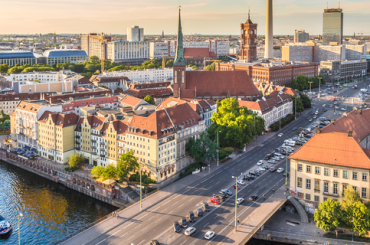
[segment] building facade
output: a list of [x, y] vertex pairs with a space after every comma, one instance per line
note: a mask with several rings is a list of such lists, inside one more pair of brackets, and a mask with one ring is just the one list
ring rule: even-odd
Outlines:
[[343, 35], [343, 14], [342, 9], [338, 8], [336, 9], [325, 9], [323, 15], [323, 42], [327, 44], [331, 42], [335, 42], [340, 45], [341, 43], [342, 45]]
[[96, 56], [100, 58], [98, 59], [107, 59], [107, 43], [111, 41], [111, 37], [109, 36], [104, 36], [106, 35], [102, 32], [100, 36], [96, 33], [90, 33], [85, 35], [81, 35], [81, 50], [84, 50], [89, 57], [92, 56]]
[[351, 80], [365, 77], [367, 74], [367, 61], [363, 60], [353, 60], [349, 61], [322, 61], [320, 64], [320, 74], [324, 76], [325, 80], [328, 82], [338, 82], [347, 81]]
[[346, 56], [345, 56], [347, 60], [359, 60], [364, 55], [366, 55], [367, 49], [367, 45], [345, 45], [346, 51]]
[[291, 61], [310, 62], [314, 62], [313, 59], [313, 51], [314, 47], [312, 46], [308, 46], [305, 44], [296, 43], [294, 44], [290, 44], [282, 47], [282, 60], [285, 61]]
[[21, 66], [27, 64], [32, 65], [37, 64], [37, 59], [32, 52], [28, 51], [1, 51], [0, 54], [0, 65], [3, 64], [7, 64], [8, 66], [21, 65]]
[[84, 50], [62, 49], [57, 49], [53, 50], [49, 50], [45, 51], [43, 55], [46, 57], [46, 64], [48, 64], [52, 66], [59, 63], [68, 63], [66, 62], [73, 63], [82, 63], [87, 61], [88, 57], [85, 51]]
[[109, 42], [107, 45], [107, 59], [109, 59], [114, 62], [133, 60], [142, 60], [149, 59], [150, 55], [149, 44], [149, 42], [135, 41], [131, 41], [133, 42]]
[[296, 43], [303, 42], [303, 43], [309, 40], [309, 33], [306, 33], [305, 30], [295, 30], [294, 37], [294, 43]]
[[321, 61], [338, 60], [345, 60], [346, 58], [346, 49], [344, 45], [317, 45], [316, 58], [316, 62], [320, 63]]
[[241, 33], [242, 43], [241, 51], [239, 59], [244, 60], [248, 62], [253, 62], [251, 61], [257, 60], [257, 51], [256, 40], [255, 40], [257, 36], [257, 24], [253, 24], [253, 23], [250, 18], [250, 14], [249, 12], [247, 22], [241, 24], [241, 29], [242, 35]]
[[108, 72], [104, 72], [103, 75], [108, 76], [123, 76], [128, 78], [129, 80], [141, 83], [152, 82], [159, 82], [168, 81], [172, 80], [173, 76], [173, 69], [171, 68], [162, 68], [160, 69], [152, 69], [138, 70], [116, 71]]
[[143, 42], [145, 40], [144, 33], [144, 28], [139, 28], [139, 26], [132, 26], [134, 27], [127, 28], [127, 41], [130, 42]]

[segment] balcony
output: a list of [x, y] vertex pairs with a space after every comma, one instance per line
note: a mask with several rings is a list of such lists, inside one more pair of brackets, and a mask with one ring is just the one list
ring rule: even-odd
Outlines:
[[100, 145], [104, 145], [106, 144], [102, 141], [100, 141]]
[[80, 137], [81, 136], [77, 135], [74, 137], [79, 139]]
[[75, 147], [76, 150], [80, 150], [80, 147]]
[[100, 154], [100, 157], [104, 157], [105, 158], [106, 157], [105, 154]]
[[94, 140], [91, 140], [92, 143], [96, 143], [98, 141]]
[[320, 190], [318, 189], [314, 189], [315, 194], [316, 193], [320, 193]]
[[338, 197], [339, 197], [339, 194], [338, 193], [334, 194], [331, 194], [327, 192], [323, 192], [323, 195], [327, 196]]

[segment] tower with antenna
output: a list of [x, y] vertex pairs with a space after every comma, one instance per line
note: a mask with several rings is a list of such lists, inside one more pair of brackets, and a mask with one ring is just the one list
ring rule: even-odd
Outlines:
[[240, 60], [244, 60], [248, 62], [252, 62], [252, 61], [257, 59], [257, 48], [255, 42], [255, 40], [257, 36], [257, 24], [255, 24], [251, 21], [250, 14], [250, 10], [249, 8], [248, 17], [248, 18], [246, 22], [241, 24], [241, 31], [242, 45], [239, 58]]

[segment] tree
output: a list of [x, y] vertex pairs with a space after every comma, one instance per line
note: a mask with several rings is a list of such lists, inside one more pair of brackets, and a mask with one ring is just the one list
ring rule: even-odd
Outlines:
[[121, 181], [122, 181], [126, 178], [129, 173], [139, 168], [139, 163], [138, 165], [137, 159], [134, 155], [134, 154], [131, 150], [121, 155], [117, 164], [117, 175], [120, 180]]
[[116, 179], [117, 177], [117, 171], [116, 167], [112, 164], [108, 164], [108, 165], [104, 170], [102, 173], [103, 180], [104, 179]]
[[361, 202], [357, 202], [351, 209], [352, 213], [351, 215], [353, 220], [353, 229], [361, 236], [367, 233], [370, 229], [370, 214], [369, 209], [365, 204]]
[[85, 69], [90, 72], [95, 72], [96, 68], [97, 67], [93, 64], [89, 63], [85, 65]]
[[170, 59], [166, 61], [166, 67], [173, 67], [174, 60], [172, 59]]
[[8, 71], [9, 67], [7, 64], [3, 64], [1, 65], [0, 66], [0, 73], [6, 73]]
[[94, 166], [91, 171], [91, 173], [93, 176], [93, 177], [97, 178], [102, 176], [105, 169], [103, 168], [105, 167], [99, 166]]
[[[304, 108], [301, 98], [295, 97], [297, 96], [292, 96], [293, 102], [293, 113], [298, 112], [296, 113], [303, 112], [304, 110]], [[295, 109], [296, 107], [297, 105], [297, 109]]]
[[154, 99], [154, 98], [149, 95], [148, 95], [144, 98], [145, 102], [146, 100], [149, 104], [156, 105]]
[[332, 199], [327, 199], [327, 200], [319, 204], [319, 208], [315, 210], [314, 217], [314, 221], [316, 222], [316, 226], [324, 231], [332, 231], [336, 229], [340, 224], [340, 221], [342, 216], [342, 212], [340, 206], [340, 204]]
[[85, 160], [85, 159], [83, 155], [78, 153], [75, 153], [73, 154], [69, 157], [68, 164], [70, 167], [71, 168], [79, 168], [84, 164]]
[[300, 93], [299, 92], [301, 100], [303, 104], [303, 107], [306, 108], [311, 108], [311, 100], [306, 94]]
[[94, 64], [98, 64], [99, 62], [99, 58], [96, 56], [90, 56], [89, 61], [87, 62]]
[[347, 227], [350, 227], [351, 226], [352, 216], [353, 213], [352, 208], [358, 203], [362, 203], [362, 201], [359, 194], [354, 190], [352, 186], [348, 186], [346, 190], [344, 192], [344, 198], [340, 201], [342, 211], [348, 215], [343, 216], [344, 223], [345, 223]]
[[211, 140], [208, 133], [207, 132], [203, 132], [198, 139], [190, 138], [188, 143], [186, 145], [186, 151], [197, 163], [206, 161], [211, 161], [215, 160], [216, 155], [217, 145], [214, 141]]

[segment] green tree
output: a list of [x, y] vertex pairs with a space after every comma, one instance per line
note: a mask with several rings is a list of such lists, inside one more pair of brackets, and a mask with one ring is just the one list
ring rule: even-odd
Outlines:
[[99, 166], [94, 166], [91, 171], [92, 176], [96, 178], [100, 177], [102, 176], [105, 169], [103, 168], [105, 167]]
[[156, 105], [154, 99], [154, 98], [149, 95], [148, 95], [144, 98], [145, 102], [146, 100], [149, 104]]
[[68, 164], [70, 167], [71, 168], [77, 169], [81, 167], [84, 164], [85, 160], [84, 156], [83, 155], [78, 153], [75, 153], [73, 154], [69, 157]]
[[8, 69], [8, 73], [18, 73], [22, 72], [23, 68], [24, 67], [16, 65], [14, 66], [13, 67]]
[[332, 199], [327, 199], [327, 200], [319, 204], [319, 208], [315, 210], [314, 216], [314, 220], [318, 228], [324, 231], [332, 231], [336, 229], [340, 224], [341, 219], [342, 217], [342, 213], [339, 202], [335, 201]]
[[9, 67], [7, 64], [3, 64], [1, 65], [0, 66], [0, 73], [6, 73], [8, 71]]
[[100, 59], [96, 56], [90, 56], [89, 61], [88, 62], [93, 64], [97, 64], [100, 63], [99, 60]]
[[216, 156], [217, 144], [213, 141], [210, 138], [207, 132], [203, 132], [198, 139], [194, 140], [194, 138], [190, 138], [188, 143], [186, 145], [186, 151], [197, 163], [202, 162], [206, 161], [204, 160], [210, 161], [214, 161]]
[[173, 67], [174, 60], [172, 59], [168, 59], [166, 62], [166, 67]]
[[112, 164], [108, 164], [108, 165], [104, 170], [102, 173], [103, 180], [104, 179], [116, 179], [117, 177], [117, 171], [116, 167]]
[[214, 61], [211, 65], [205, 66], [203, 70], [210, 71], [215, 71], [215, 63], [221, 62], [219, 61]]
[[303, 104], [303, 107], [306, 108], [311, 108], [311, 100], [306, 94], [300, 93], [299, 92], [301, 100]]
[[352, 208], [356, 206], [357, 203], [362, 203], [362, 201], [359, 194], [354, 190], [352, 186], [348, 186], [346, 190], [344, 192], [344, 197], [340, 202], [342, 211], [348, 215], [343, 216], [344, 223], [345, 223], [347, 227], [350, 227], [351, 226], [352, 216], [353, 213]]
[[354, 205], [351, 209], [352, 213], [351, 214], [347, 214], [347, 216], [351, 216], [353, 219], [353, 229], [361, 236], [367, 233], [370, 229], [370, 214], [369, 209], [365, 204], [361, 202], [358, 202], [354, 204]]
[[[293, 113], [298, 112], [296, 113], [303, 112], [304, 110], [304, 108], [301, 98], [297, 98], [296, 96], [292, 96], [293, 102]], [[296, 108], [297, 105], [297, 110]]]
[[129, 173], [139, 168], [139, 163], [138, 165], [137, 159], [134, 155], [134, 154], [131, 150], [121, 155], [117, 164], [117, 175], [120, 180], [121, 181], [122, 181], [126, 178]]
[[91, 72], [95, 72], [96, 70], [96, 65], [89, 63], [87, 64], [86, 64], [84, 68], [85, 68], [86, 71]]

